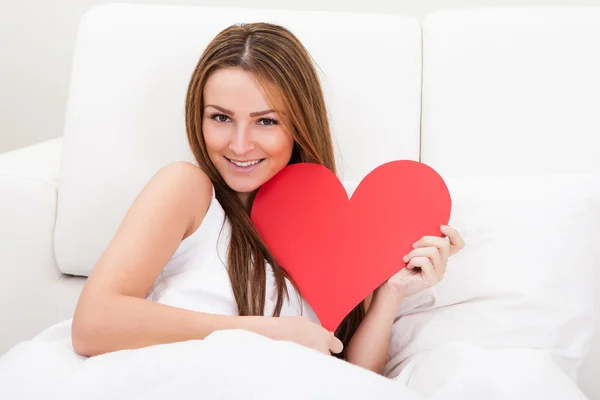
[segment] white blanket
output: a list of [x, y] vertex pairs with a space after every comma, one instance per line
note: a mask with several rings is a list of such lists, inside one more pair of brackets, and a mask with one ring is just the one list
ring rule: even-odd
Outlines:
[[585, 398], [576, 385], [559, 370], [545, 353], [531, 350], [485, 350], [462, 344], [453, 344], [419, 355], [408, 363], [397, 378], [389, 379], [289, 342], [274, 341], [251, 332], [239, 331], [222, 331], [214, 333], [205, 339], [120, 351], [90, 358], [79, 356], [72, 351], [70, 339], [70, 321], [66, 321], [47, 330], [33, 340], [20, 343], [0, 358], [0, 399], [188, 399], [385, 399], [408, 400], [478, 399], [545, 399], [576, 400]]

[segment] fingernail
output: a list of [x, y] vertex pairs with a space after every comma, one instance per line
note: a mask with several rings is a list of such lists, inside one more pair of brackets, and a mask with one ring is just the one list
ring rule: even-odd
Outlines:
[[441, 230], [445, 230], [449, 227], [447, 225], [441, 225]]
[[413, 248], [418, 246], [419, 245], [419, 241], [418, 241], [413, 244]]
[[401, 259], [405, 262], [407, 261], [407, 259], [408, 255], [406, 255]]

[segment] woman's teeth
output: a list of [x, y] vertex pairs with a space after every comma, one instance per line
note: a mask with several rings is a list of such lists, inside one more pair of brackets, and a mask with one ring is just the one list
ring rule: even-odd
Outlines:
[[244, 162], [240, 162], [229, 159], [229, 161], [236, 165], [240, 167], [247, 167], [252, 166], [256, 164], [261, 161], [262, 161], [262, 159], [251, 161]]

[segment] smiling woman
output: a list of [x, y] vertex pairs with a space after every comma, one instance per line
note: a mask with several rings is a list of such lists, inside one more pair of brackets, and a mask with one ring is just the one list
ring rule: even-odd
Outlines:
[[[325, 329], [314, 312], [266, 246], [252, 223], [249, 212], [258, 189], [289, 164], [307, 162], [318, 164], [336, 173], [332, 140], [321, 86], [310, 55], [298, 39], [287, 28], [267, 23], [232, 25], [218, 34], [203, 52], [190, 79], [185, 105], [187, 139], [198, 166], [183, 162], [166, 165], [149, 181], [132, 204], [114, 237], [97, 262], [81, 293], [72, 322], [72, 344], [77, 353], [90, 356], [126, 349], [204, 338], [216, 331], [231, 329], [249, 330], [277, 340], [292, 341], [327, 355], [335, 354], [354, 364], [382, 374], [394, 317], [403, 298], [438, 282], [444, 273], [451, 245], [443, 238], [424, 238], [408, 256], [407, 267], [379, 287], [347, 315], [334, 333]], [[460, 236], [449, 228], [445, 232], [455, 245], [460, 247]]]
[[186, 123], [188, 142], [198, 164], [176, 163], [167, 165], [150, 180], [133, 203], [115, 236], [96, 264], [81, 294], [73, 320], [73, 348], [80, 354], [91, 356], [113, 351], [206, 337], [216, 330], [233, 329], [250, 330], [274, 339], [292, 341], [323, 353], [344, 355], [343, 351], [364, 314], [362, 304], [352, 312], [337, 332], [341, 340], [320, 325], [318, 319], [261, 240], [250, 219], [249, 211], [258, 188], [289, 164], [300, 162], [319, 163], [335, 173], [333, 146], [321, 86], [310, 56], [299, 40], [285, 27], [266, 23], [232, 25], [216, 35], [202, 54], [190, 79], [186, 100]]
[[[333, 333], [325, 329], [310, 306], [264, 243], [251, 220], [250, 211], [258, 189], [288, 165], [301, 162], [316, 163], [336, 173], [333, 145], [322, 88], [310, 55], [298, 39], [284, 27], [266, 23], [232, 25], [219, 33], [209, 44], [201, 56], [189, 82], [185, 105], [187, 139], [198, 166], [183, 162], [168, 164], [152, 178], [136, 198], [114, 236], [94, 267], [81, 293], [72, 322], [72, 344], [78, 354], [92, 356], [114, 351], [205, 338], [215, 331], [233, 329], [249, 330], [277, 340], [291, 341], [329, 355], [333, 354], [352, 363], [379, 373], [383, 371], [393, 321], [403, 298], [438, 282], [444, 273], [450, 245], [447, 239], [426, 237], [410, 254], [407, 267], [380, 286], [349, 313]], [[445, 232], [455, 246], [461, 247], [460, 236], [449, 228]]]

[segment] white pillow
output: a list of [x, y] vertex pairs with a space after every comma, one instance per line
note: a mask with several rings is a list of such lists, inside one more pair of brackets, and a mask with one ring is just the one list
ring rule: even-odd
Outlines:
[[410, 363], [412, 357], [450, 343], [465, 343], [489, 349], [513, 348], [528, 349], [546, 349], [562, 370], [575, 380], [577, 369], [588, 349], [593, 332], [600, 263], [600, 177], [584, 175], [554, 175], [538, 177], [493, 177], [446, 179], [453, 202], [450, 224], [460, 232], [467, 245], [462, 251], [450, 258], [445, 278], [437, 285], [405, 300], [393, 328], [385, 374], [394, 377]]

